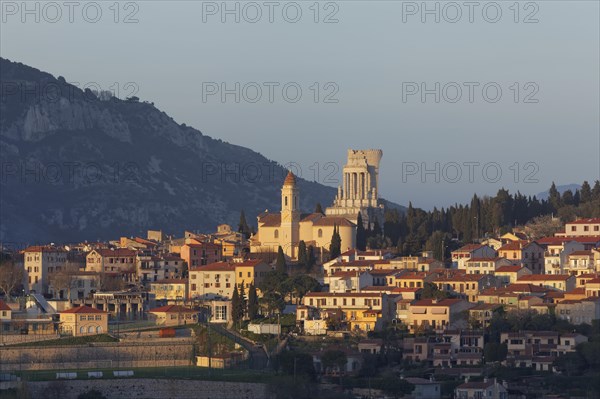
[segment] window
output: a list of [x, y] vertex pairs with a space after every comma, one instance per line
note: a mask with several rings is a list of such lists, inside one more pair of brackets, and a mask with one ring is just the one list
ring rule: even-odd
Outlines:
[[96, 329], [92, 326], [89, 326], [88, 329], [88, 333], [93, 334], [95, 330]]
[[288, 206], [288, 198], [286, 195], [284, 198], [284, 205], [287, 206]]
[[274, 238], [277, 239], [279, 238], [279, 233], [277, 229], [275, 229], [274, 232]]
[[197, 289], [196, 286], [196, 284], [192, 284], [191, 286], [191, 290], [194, 291]]
[[96, 333], [98, 334], [102, 333], [102, 328], [103, 327], [99, 326], [97, 327], [96, 328]]
[[576, 231], [576, 226], [571, 226], [571, 231], [574, 232]]
[[85, 328], [83, 325], [81, 328], [80, 326], [80, 332], [81, 334], [85, 334], [86, 329]]
[[584, 231], [587, 232], [589, 231], [589, 226], [584, 226]]
[[322, 238], [323, 234], [323, 233], [322, 229], [318, 229], [318, 238]]

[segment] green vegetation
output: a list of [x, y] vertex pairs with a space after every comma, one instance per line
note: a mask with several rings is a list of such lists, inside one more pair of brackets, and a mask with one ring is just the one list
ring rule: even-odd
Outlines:
[[76, 337], [69, 337], [52, 340], [41, 341], [22, 343], [16, 344], [10, 346], [21, 347], [53, 346], [78, 345], [84, 345], [92, 343], [118, 342], [118, 339], [111, 336], [107, 334], [101, 334], [97, 335], [86, 336]]
[[193, 327], [196, 335], [196, 354], [202, 356], [208, 356], [210, 355], [215, 356], [227, 354], [235, 350], [235, 342], [227, 337], [216, 332], [204, 325], [198, 325]]
[[91, 390], [86, 392], [79, 395], [78, 395], [77, 399], [107, 399], [100, 391], [93, 389]]
[[330, 259], [334, 259], [338, 257], [341, 253], [341, 237], [339, 233], [339, 229], [338, 227], [334, 225], [334, 230], [331, 239], [329, 251], [330, 251]]

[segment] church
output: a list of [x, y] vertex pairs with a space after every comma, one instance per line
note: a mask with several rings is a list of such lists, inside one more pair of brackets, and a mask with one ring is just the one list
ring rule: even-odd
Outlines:
[[281, 191], [281, 212], [272, 212], [266, 211], [257, 216], [258, 230], [250, 239], [250, 252], [255, 253], [273, 253], [281, 246], [286, 256], [292, 259], [297, 259], [299, 241], [304, 241], [307, 247], [312, 245], [317, 251], [329, 249], [335, 227], [339, 230], [342, 252], [355, 248], [356, 240], [357, 216], [360, 211], [366, 226], [375, 222], [375, 218], [383, 214], [383, 206], [379, 204], [377, 196], [377, 185], [379, 161], [382, 154], [381, 150], [349, 150], [348, 163], [344, 168], [344, 177], [343, 186], [338, 188], [338, 193], [332, 207], [327, 208], [326, 214], [318, 213], [302, 214], [298, 208], [300, 191], [296, 183], [296, 176], [290, 171], [286, 176]]

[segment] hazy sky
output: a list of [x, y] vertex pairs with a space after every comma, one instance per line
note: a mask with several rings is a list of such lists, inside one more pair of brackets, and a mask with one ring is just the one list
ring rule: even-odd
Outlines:
[[[599, 2], [593, 1], [481, 2], [426, 2], [430, 14], [424, 12], [422, 2], [383, 1], [213, 2], [189, 1], [150, 1], [120, 2], [118, 15], [113, 1], [92, 3], [75, 2], [71, 10], [61, 2], [27, 2], [31, 15], [24, 12], [21, 2], [2, 1], [0, 55], [64, 77], [70, 82], [94, 82], [106, 91], [118, 88], [120, 98], [132, 93], [128, 82], [134, 82], [140, 99], [151, 101], [178, 121], [199, 128], [204, 134], [253, 149], [283, 164], [294, 162], [301, 167], [303, 177], [335, 185], [327, 176], [331, 172], [336, 180], [341, 174], [327, 162], [343, 165], [348, 148], [381, 148], [384, 152], [380, 174], [380, 194], [395, 202], [428, 208], [468, 201], [473, 193], [493, 194], [502, 186], [531, 195], [547, 189], [553, 180], [562, 185], [600, 177], [599, 74]], [[315, 161], [321, 173], [315, 176]], [[223, 98], [222, 89], [231, 90]]]

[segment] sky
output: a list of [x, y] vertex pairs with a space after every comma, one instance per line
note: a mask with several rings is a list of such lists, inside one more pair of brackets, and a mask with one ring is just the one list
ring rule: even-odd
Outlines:
[[1, 1], [0, 56], [67, 78], [71, 82], [112, 91], [122, 98], [133, 95], [152, 102], [180, 123], [191, 125], [209, 136], [250, 148], [284, 165], [291, 163], [303, 178], [337, 186], [348, 149], [379, 148], [383, 150], [379, 185], [380, 195], [399, 204], [412, 204], [426, 209], [468, 202], [474, 193], [494, 195], [501, 187], [531, 195], [547, 190], [552, 181], [562, 185], [600, 178], [599, 1], [404, 2], [400, 1], [235, 1], [221, 2], [193, 1], [71, 2], [29, 2]]

